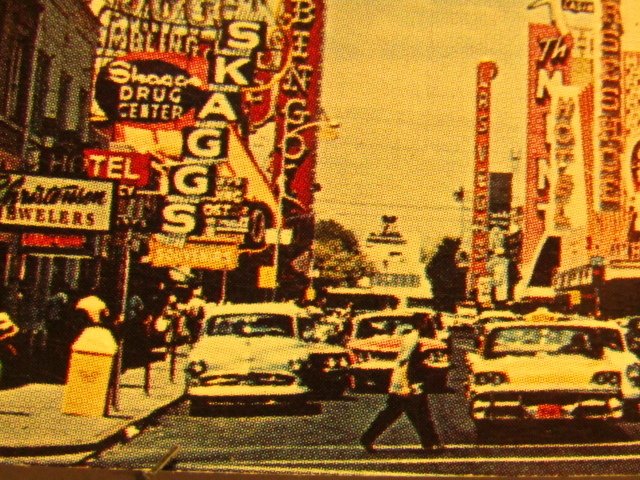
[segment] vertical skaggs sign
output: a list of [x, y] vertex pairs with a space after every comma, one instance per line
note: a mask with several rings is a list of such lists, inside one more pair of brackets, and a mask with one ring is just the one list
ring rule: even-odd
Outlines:
[[252, 212], [245, 203], [247, 184], [246, 178], [218, 176], [218, 164], [229, 160], [229, 139], [245, 121], [244, 113], [241, 107], [241, 89], [253, 86], [258, 53], [265, 50], [267, 23], [242, 20], [222, 20], [218, 42], [208, 54], [208, 88], [196, 110], [194, 125], [182, 129], [182, 162], [172, 167], [169, 172], [169, 190], [163, 210], [162, 232], [155, 239], [166, 244], [182, 245], [189, 240], [214, 243], [224, 237], [238, 244], [243, 243], [244, 236], [252, 230]]
[[313, 201], [313, 185], [315, 181], [315, 167], [319, 110], [322, 53], [324, 22], [324, 0], [284, 0], [284, 8], [290, 45], [288, 66], [280, 82], [280, 92], [277, 100], [276, 121], [276, 138], [277, 152], [274, 165], [276, 171], [284, 177], [284, 196], [292, 201], [285, 205], [284, 216], [310, 212]]
[[491, 83], [496, 78], [498, 71], [496, 62], [480, 62], [477, 69], [476, 105], [475, 144], [474, 183], [474, 195], [472, 215], [473, 228], [471, 270], [474, 279], [474, 288], [478, 277], [486, 275], [486, 259], [488, 247], [488, 231], [489, 219], [488, 215], [489, 193], [489, 161], [490, 127]]
[[621, 38], [623, 29], [620, 8], [620, 0], [602, 0], [601, 36], [600, 85], [599, 147], [600, 155], [600, 209], [612, 211], [620, 210], [622, 201], [621, 180], [621, 157], [623, 146], [623, 124], [621, 112], [622, 70], [621, 47]]

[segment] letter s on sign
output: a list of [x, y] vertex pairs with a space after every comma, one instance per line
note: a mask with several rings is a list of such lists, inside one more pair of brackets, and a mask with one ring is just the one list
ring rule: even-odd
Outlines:
[[259, 23], [244, 21], [235, 21], [229, 25], [229, 33], [232, 38], [228, 42], [228, 47], [236, 49], [243, 49], [252, 50], [260, 45], [260, 38], [259, 33], [260, 27]]
[[195, 217], [196, 213], [196, 205], [184, 204], [177, 203], [179, 204], [170, 204], [164, 207], [163, 212], [163, 216], [164, 222], [161, 230], [166, 233], [179, 234], [188, 234], [192, 232], [196, 225], [196, 221]]

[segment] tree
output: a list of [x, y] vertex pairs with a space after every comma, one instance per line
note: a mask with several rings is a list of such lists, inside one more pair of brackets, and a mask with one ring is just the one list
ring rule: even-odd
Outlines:
[[373, 273], [373, 266], [360, 251], [359, 243], [355, 234], [334, 220], [319, 220], [315, 226], [314, 266], [319, 272], [319, 277], [316, 282], [317, 287], [338, 286], [356, 286], [358, 280]]
[[457, 266], [456, 258], [460, 247], [461, 239], [445, 237], [438, 246], [436, 251], [427, 264], [425, 271], [431, 283], [435, 307], [441, 310], [450, 311], [454, 311], [456, 303], [465, 298], [465, 270]]

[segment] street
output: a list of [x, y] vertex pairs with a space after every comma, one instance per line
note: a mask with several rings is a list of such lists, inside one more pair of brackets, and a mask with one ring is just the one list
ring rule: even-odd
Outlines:
[[454, 359], [458, 367], [450, 374], [450, 385], [456, 392], [429, 396], [438, 433], [444, 446], [443, 450], [427, 455], [419, 447], [416, 435], [404, 416], [379, 439], [377, 453], [367, 454], [358, 443], [359, 436], [384, 403], [384, 395], [372, 393], [353, 393], [340, 400], [320, 400], [311, 404], [305, 411], [293, 412], [274, 406], [252, 409], [240, 408], [223, 411], [212, 410], [205, 416], [189, 416], [188, 402], [184, 402], [167, 411], [139, 435], [128, 442], [96, 454], [82, 463], [93, 467], [135, 469], [153, 468], [164, 454], [174, 446], [181, 448], [170, 468], [178, 470], [255, 473], [285, 473], [347, 475], [436, 475], [495, 474], [508, 476], [541, 474], [558, 475], [579, 474], [592, 475], [635, 473], [640, 467], [640, 423], [625, 423], [594, 429], [571, 427], [567, 429], [502, 432], [489, 439], [478, 441], [460, 388], [464, 374], [460, 361], [461, 347], [468, 344], [468, 339], [454, 338]]

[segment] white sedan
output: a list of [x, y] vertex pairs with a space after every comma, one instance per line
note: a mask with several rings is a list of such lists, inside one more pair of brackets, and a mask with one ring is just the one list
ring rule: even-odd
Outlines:
[[628, 351], [622, 330], [615, 323], [586, 319], [554, 320], [500, 322], [486, 325], [484, 340], [479, 350], [467, 354], [468, 373], [467, 392], [471, 416], [480, 432], [488, 431], [496, 425], [514, 423], [519, 424], [558, 421], [614, 421], [622, 418], [625, 408], [636, 411], [640, 394], [640, 365], [636, 356]]
[[306, 402], [310, 392], [323, 393], [335, 396], [342, 394], [350, 384], [348, 353], [343, 347], [321, 344], [310, 344], [301, 338], [301, 326], [309, 321], [306, 311], [292, 304], [276, 303], [218, 305], [208, 305], [206, 309], [205, 331], [203, 336], [194, 346], [190, 353], [186, 372], [186, 393], [191, 402], [192, 412], [199, 412], [210, 403], [223, 404], [254, 403], [284, 403], [301, 405]]

